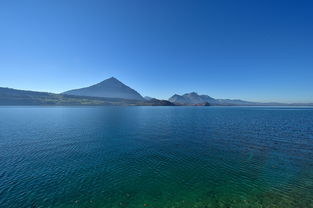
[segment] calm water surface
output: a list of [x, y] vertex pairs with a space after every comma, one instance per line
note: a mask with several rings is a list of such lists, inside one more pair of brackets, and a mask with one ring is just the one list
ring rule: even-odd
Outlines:
[[313, 108], [245, 107], [0, 107], [0, 208], [44, 207], [63, 208], [71, 207], [80, 208], [120, 208], [125, 207], [136, 208], [140, 207], [163, 208], [255, 207], [304, 208], [313, 206]]

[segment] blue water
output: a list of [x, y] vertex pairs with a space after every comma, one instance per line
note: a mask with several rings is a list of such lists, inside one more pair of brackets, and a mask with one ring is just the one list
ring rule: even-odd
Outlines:
[[174, 208], [245, 207], [308, 207], [313, 208], [313, 108], [261, 107], [0, 107], [0, 207], [7, 208], [40, 207], [111, 208], [132, 207]]

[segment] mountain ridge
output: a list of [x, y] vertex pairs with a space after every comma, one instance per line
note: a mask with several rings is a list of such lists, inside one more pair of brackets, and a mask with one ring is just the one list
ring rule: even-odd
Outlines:
[[238, 99], [216, 99], [207, 95], [200, 95], [195, 92], [189, 92], [191, 93], [186, 93], [182, 95], [175, 94], [167, 100], [177, 105], [207, 105], [207, 104], [215, 106], [272, 106], [270, 105], [277, 106], [294, 106], [298, 105], [303, 106], [312, 106], [313, 104], [311, 103], [286, 103], [270, 102], [266, 103], [258, 102], [247, 101]]
[[169, 98], [168, 100], [174, 103], [183, 104], [188, 104], [193, 105], [197, 104], [210, 103], [210, 104], [216, 100], [207, 95], [199, 95], [195, 92], [189, 92], [191, 93], [186, 93], [182, 95], [180, 95], [176, 94]]
[[274, 102], [266, 103], [246, 101], [238, 99], [216, 99], [207, 95], [200, 95], [195, 92], [186, 93], [182, 95], [175, 94], [167, 100], [161, 100], [146, 96], [142, 97], [137, 91], [129, 87], [113, 77], [110, 78], [91, 86], [83, 88], [71, 90], [59, 94], [46, 92], [39, 92], [0, 87], [0, 105], [127, 105], [160, 106], [186, 105], [189, 106], [313, 106], [313, 103], [280, 103]]

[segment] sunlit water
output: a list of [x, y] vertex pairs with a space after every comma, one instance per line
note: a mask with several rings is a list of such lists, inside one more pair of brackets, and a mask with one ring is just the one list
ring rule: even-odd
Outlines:
[[0, 208], [49, 207], [102, 208], [143, 207], [160, 208], [259, 207], [300, 208], [313, 207], [313, 108], [245, 107], [0, 107]]

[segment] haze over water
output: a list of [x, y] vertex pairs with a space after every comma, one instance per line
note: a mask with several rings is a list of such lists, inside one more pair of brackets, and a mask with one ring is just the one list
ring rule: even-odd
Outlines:
[[196, 207], [200, 208], [209, 207], [313, 207], [313, 108], [247, 107], [0, 107], [0, 207], [11, 208], [32, 207], [119, 208], [123, 207], [184, 208]]

